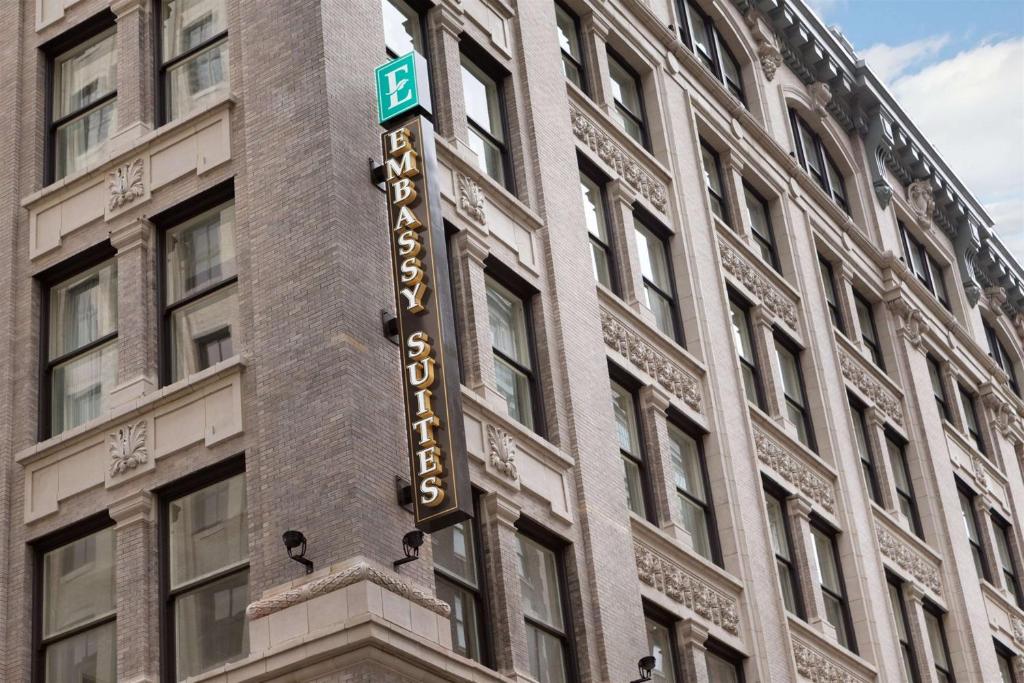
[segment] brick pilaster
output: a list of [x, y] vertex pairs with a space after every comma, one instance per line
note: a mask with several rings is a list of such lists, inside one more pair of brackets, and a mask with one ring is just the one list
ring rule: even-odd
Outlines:
[[154, 227], [142, 217], [112, 230], [110, 234], [111, 243], [117, 250], [118, 288], [118, 382], [111, 394], [111, 404], [115, 406], [136, 398], [158, 387], [157, 371], [155, 277]]

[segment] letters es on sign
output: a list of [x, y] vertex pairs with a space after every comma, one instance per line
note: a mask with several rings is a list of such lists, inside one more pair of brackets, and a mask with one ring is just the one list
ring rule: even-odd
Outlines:
[[440, 206], [432, 125], [418, 115], [389, 129], [382, 137], [389, 219], [389, 230], [403, 371], [403, 390], [409, 442], [413, 503], [417, 527], [429, 533], [471, 517], [472, 505], [460, 396], [460, 383], [455, 345], [446, 252]]

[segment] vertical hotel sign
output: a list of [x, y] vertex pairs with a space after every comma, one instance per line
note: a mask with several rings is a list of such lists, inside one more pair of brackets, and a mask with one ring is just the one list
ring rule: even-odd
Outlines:
[[431, 533], [472, 516], [472, 503], [460, 395], [460, 382], [439, 188], [436, 153], [432, 123], [421, 112], [429, 112], [429, 93], [426, 83], [426, 64], [422, 57], [412, 52], [376, 69], [379, 120], [385, 127], [382, 142], [389, 223], [388, 227], [402, 361], [402, 379], [416, 527]]

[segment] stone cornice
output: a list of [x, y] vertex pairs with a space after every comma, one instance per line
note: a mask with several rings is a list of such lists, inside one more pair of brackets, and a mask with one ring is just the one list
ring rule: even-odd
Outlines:
[[755, 298], [754, 305], [761, 305], [766, 313], [775, 320], [799, 335], [800, 331], [798, 309], [799, 294], [775, 273], [769, 273], [769, 267], [745, 254], [743, 249], [734, 244], [734, 237], [720, 230], [717, 238], [721, 262], [725, 272]]
[[919, 543], [909, 537], [907, 533], [899, 529], [876, 511], [874, 517], [875, 533], [881, 555], [903, 573], [910, 576], [918, 585], [940, 598], [944, 595], [941, 574], [940, 563], [933, 553], [929, 554], [917, 547]]
[[754, 428], [755, 449], [759, 460], [828, 513], [835, 515], [834, 473], [822, 463], [813, 460], [801, 450], [784, 447], [785, 440], [775, 437], [762, 425], [755, 423]]
[[902, 392], [892, 381], [862, 357], [849, 340], [837, 333], [836, 337], [841, 371], [844, 378], [865, 398], [872, 404], [899, 430], [905, 429], [902, 401]]
[[814, 683], [869, 683], [877, 679], [877, 672], [873, 665], [840, 645], [824, 637], [805, 622], [791, 614], [786, 616], [789, 624], [794, 659], [798, 675]]

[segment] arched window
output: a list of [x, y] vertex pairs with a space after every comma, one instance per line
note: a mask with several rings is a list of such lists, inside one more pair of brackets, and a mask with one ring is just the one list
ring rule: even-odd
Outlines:
[[737, 98], [746, 105], [740, 73], [739, 63], [728, 48], [711, 19], [691, 0], [677, 0], [680, 28], [680, 37], [683, 42], [727, 88]]
[[837, 165], [827, 150], [821, 138], [794, 110], [790, 109], [790, 118], [799, 162], [806, 171], [813, 176], [823, 190], [849, 215], [850, 211], [844, 180]]

